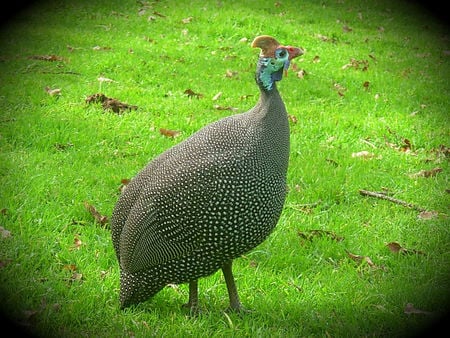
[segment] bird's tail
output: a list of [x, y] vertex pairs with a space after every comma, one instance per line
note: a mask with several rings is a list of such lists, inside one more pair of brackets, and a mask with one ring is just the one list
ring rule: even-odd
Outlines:
[[152, 283], [152, 278], [148, 276], [146, 272], [142, 272], [130, 273], [122, 270], [120, 274], [120, 300], [121, 308], [123, 309], [135, 304], [146, 301], [152, 297], [165, 286], [158, 283]]

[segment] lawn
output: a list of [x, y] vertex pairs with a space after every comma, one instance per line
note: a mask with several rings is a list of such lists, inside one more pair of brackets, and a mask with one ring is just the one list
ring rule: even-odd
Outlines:
[[[416, 334], [441, 317], [449, 305], [450, 276], [449, 183], [450, 38], [448, 27], [411, 2], [345, 0], [303, 1], [153, 1], [46, 1], [24, 11], [0, 29], [0, 178], [0, 310], [20, 328], [36, 335], [66, 337], [90, 336], [101, 337], [284, 337], [403, 336]], [[249, 314], [226, 313], [228, 301], [224, 278], [220, 272], [199, 281], [201, 313], [193, 317], [180, 306], [188, 300], [188, 285], [169, 285], [151, 300], [124, 310], [119, 310], [119, 267], [113, 250], [108, 221], [123, 184], [159, 154], [216, 119], [251, 109], [260, 95], [253, 79], [258, 51], [249, 47], [254, 37], [264, 34], [275, 36], [281, 43], [302, 47], [306, 54], [294, 60], [288, 74], [278, 86], [290, 115], [291, 151], [286, 204], [276, 230], [265, 242], [233, 263], [240, 297]], [[112, 100], [105, 105], [95, 99], [100, 92]]]

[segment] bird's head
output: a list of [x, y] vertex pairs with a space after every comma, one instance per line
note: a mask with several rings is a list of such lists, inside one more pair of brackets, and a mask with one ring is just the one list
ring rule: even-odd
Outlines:
[[287, 74], [291, 59], [301, 55], [305, 52], [301, 48], [281, 45], [275, 38], [267, 35], [263, 35], [255, 38], [252, 43], [252, 47], [261, 49], [257, 66], [256, 79], [257, 83], [265, 90], [271, 90], [275, 81], [281, 81], [284, 72]]

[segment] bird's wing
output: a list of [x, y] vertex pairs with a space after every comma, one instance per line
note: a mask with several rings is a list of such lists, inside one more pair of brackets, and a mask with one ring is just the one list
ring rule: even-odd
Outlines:
[[140, 196], [136, 198], [120, 231], [120, 238], [118, 242], [118, 255], [122, 268], [130, 272], [135, 272], [182, 257], [202, 248], [202, 241], [206, 235], [200, 231], [205, 221], [205, 211], [209, 209], [214, 197], [221, 193], [217, 188], [217, 179], [230, 175], [230, 166], [236, 166], [242, 146], [236, 147], [236, 143], [242, 144], [242, 140], [249, 131], [248, 127], [233, 119], [222, 120], [221, 124], [230, 128], [226, 134], [227, 140], [218, 132], [224, 128], [216, 128], [214, 123], [189, 139], [172, 148], [150, 163], [129, 185], [126, 189], [141, 190]]

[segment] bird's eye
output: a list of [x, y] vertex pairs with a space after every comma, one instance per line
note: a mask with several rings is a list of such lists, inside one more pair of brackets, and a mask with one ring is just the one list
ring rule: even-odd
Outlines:
[[277, 49], [276, 52], [276, 57], [279, 58], [285, 58], [287, 54], [287, 51], [284, 49]]

